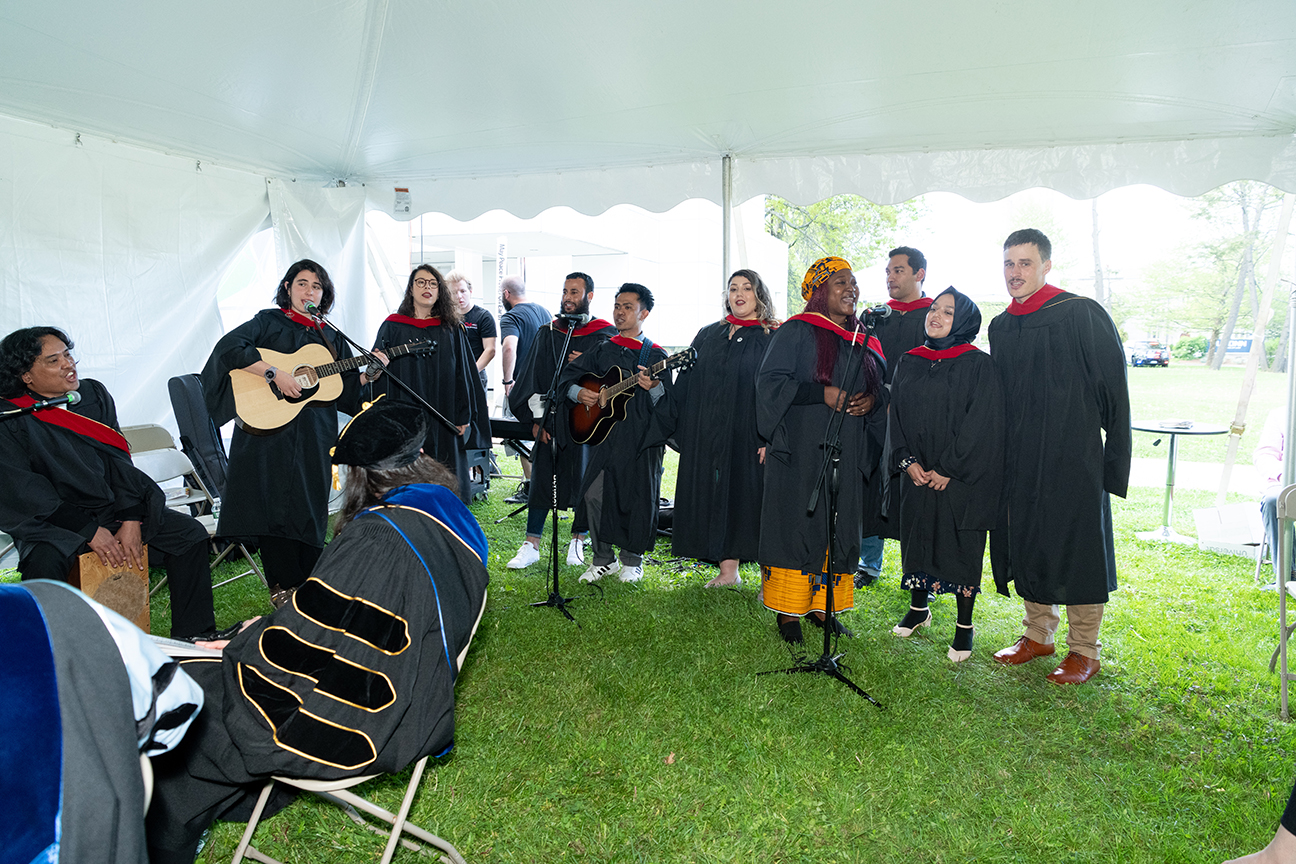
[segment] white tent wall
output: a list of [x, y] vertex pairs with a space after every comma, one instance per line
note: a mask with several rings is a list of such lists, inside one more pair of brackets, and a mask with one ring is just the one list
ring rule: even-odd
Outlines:
[[121, 423], [172, 422], [166, 381], [173, 375], [199, 370], [222, 331], [216, 296], [221, 274], [250, 237], [266, 223], [269, 213], [265, 181], [261, 177], [26, 122], [0, 117], [0, 318], [5, 333], [23, 326], [51, 325], [63, 328], [75, 342], [80, 374], [103, 381], [115, 397]]
[[281, 276], [296, 261], [306, 258], [314, 260], [325, 268], [335, 286], [335, 305], [329, 313], [329, 320], [366, 347], [377, 327], [378, 321], [371, 321], [366, 296], [373, 292], [352, 290], [352, 286], [365, 286], [367, 258], [365, 223], [365, 191], [359, 187], [316, 187], [272, 178], [267, 181], [278, 269]]

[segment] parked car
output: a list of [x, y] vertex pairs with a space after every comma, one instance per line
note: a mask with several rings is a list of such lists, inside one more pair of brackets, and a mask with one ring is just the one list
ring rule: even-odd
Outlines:
[[1151, 341], [1130, 342], [1126, 345], [1130, 366], [1157, 366], [1168, 367], [1171, 355], [1170, 348], [1158, 342]]

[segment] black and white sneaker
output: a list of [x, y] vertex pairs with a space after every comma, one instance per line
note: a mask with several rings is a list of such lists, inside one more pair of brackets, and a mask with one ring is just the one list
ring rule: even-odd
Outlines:
[[514, 494], [505, 498], [504, 502], [510, 504], [524, 504], [529, 502], [530, 481], [522, 481], [518, 486]]

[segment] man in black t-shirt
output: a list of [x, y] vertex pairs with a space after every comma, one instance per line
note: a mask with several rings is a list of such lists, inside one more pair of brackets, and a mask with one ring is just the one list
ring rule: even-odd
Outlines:
[[[501, 283], [501, 300], [507, 311], [500, 318], [500, 338], [502, 349], [502, 357], [505, 416], [512, 420], [513, 416], [508, 407], [508, 394], [514, 385], [516, 376], [523, 367], [532, 343], [539, 328], [550, 323], [552, 315], [538, 304], [527, 302], [525, 282], [517, 276], [507, 276]], [[522, 488], [514, 495], [505, 500], [509, 503], [526, 503], [531, 473], [531, 462], [525, 458], [520, 458], [524, 479]]]
[[485, 308], [475, 305], [472, 298], [473, 290], [471, 282], [462, 271], [453, 270], [445, 276], [446, 285], [454, 296], [463, 316], [463, 322], [468, 338], [469, 345], [475, 359], [483, 390], [487, 389], [487, 380], [486, 367], [495, 355], [497, 337], [496, 324], [492, 315]]

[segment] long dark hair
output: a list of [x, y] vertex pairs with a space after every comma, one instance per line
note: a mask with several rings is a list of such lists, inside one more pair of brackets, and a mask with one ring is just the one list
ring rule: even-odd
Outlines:
[[435, 267], [429, 264], [419, 264], [410, 273], [405, 294], [396, 314], [414, 318], [415, 308], [412, 296], [416, 275], [421, 271], [427, 272], [436, 279], [438, 287], [437, 297], [432, 308], [432, 316], [440, 319], [443, 325], [455, 326], [461, 322], [462, 316], [457, 304], [454, 300], [443, 276]]
[[[814, 327], [817, 359], [814, 382], [831, 386], [833, 372], [837, 358], [838, 348], [844, 342], [840, 337], [822, 328]], [[820, 285], [812, 293], [805, 307], [805, 313], [816, 313], [827, 317], [827, 296], [826, 285]], [[865, 355], [870, 358], [863, 364], [866, 370], [866, 382], [869, 386], [865, 393], [876, 393], [876, 386], [868, 376], [867, 368], [877, 366], [866, 350]], [[843, 329], [853, 333], [860, 323], [853, 310], [843, 324]]]
[[70, 349], [74, 347], [72, 342], [62, 330], [49, 326], [36, 326], [17, 330], [7, 335], [0, 343], [0, 398], [11, 398], [21, 395], [26, 389], [26, 385], [22, 378], [32, 367], [41, 354], [44, 337], [49, 336], [56, 337]]
[[291, 266], [279, 284], [275, 297], [275, 303], [282, 309], [290, 309], [292, 305], [290, 289], [295, 278], [303, 271], [309, 271], [315, 274], [320, 280], [322, 291], [321, 300], [319, 304], [320, 311], [326, 314], [330, 311], [335, 299], [335, 289], [330, 277], [323, 266], [310, 259], [302, 259]]
[[399, 468], [385, 471], [364, 468], [357, 466], [347, 466], [347, 471], [343, 505], [334, 530], [334, 536], [340, 533], [360, 511], [374, 504], [390, 491], [398, 487], [412, 484], [425, 483], [443, 486], [457, 493], [457, 482], [455, 474], [443, 464], [421, 453], [415, 461]]

